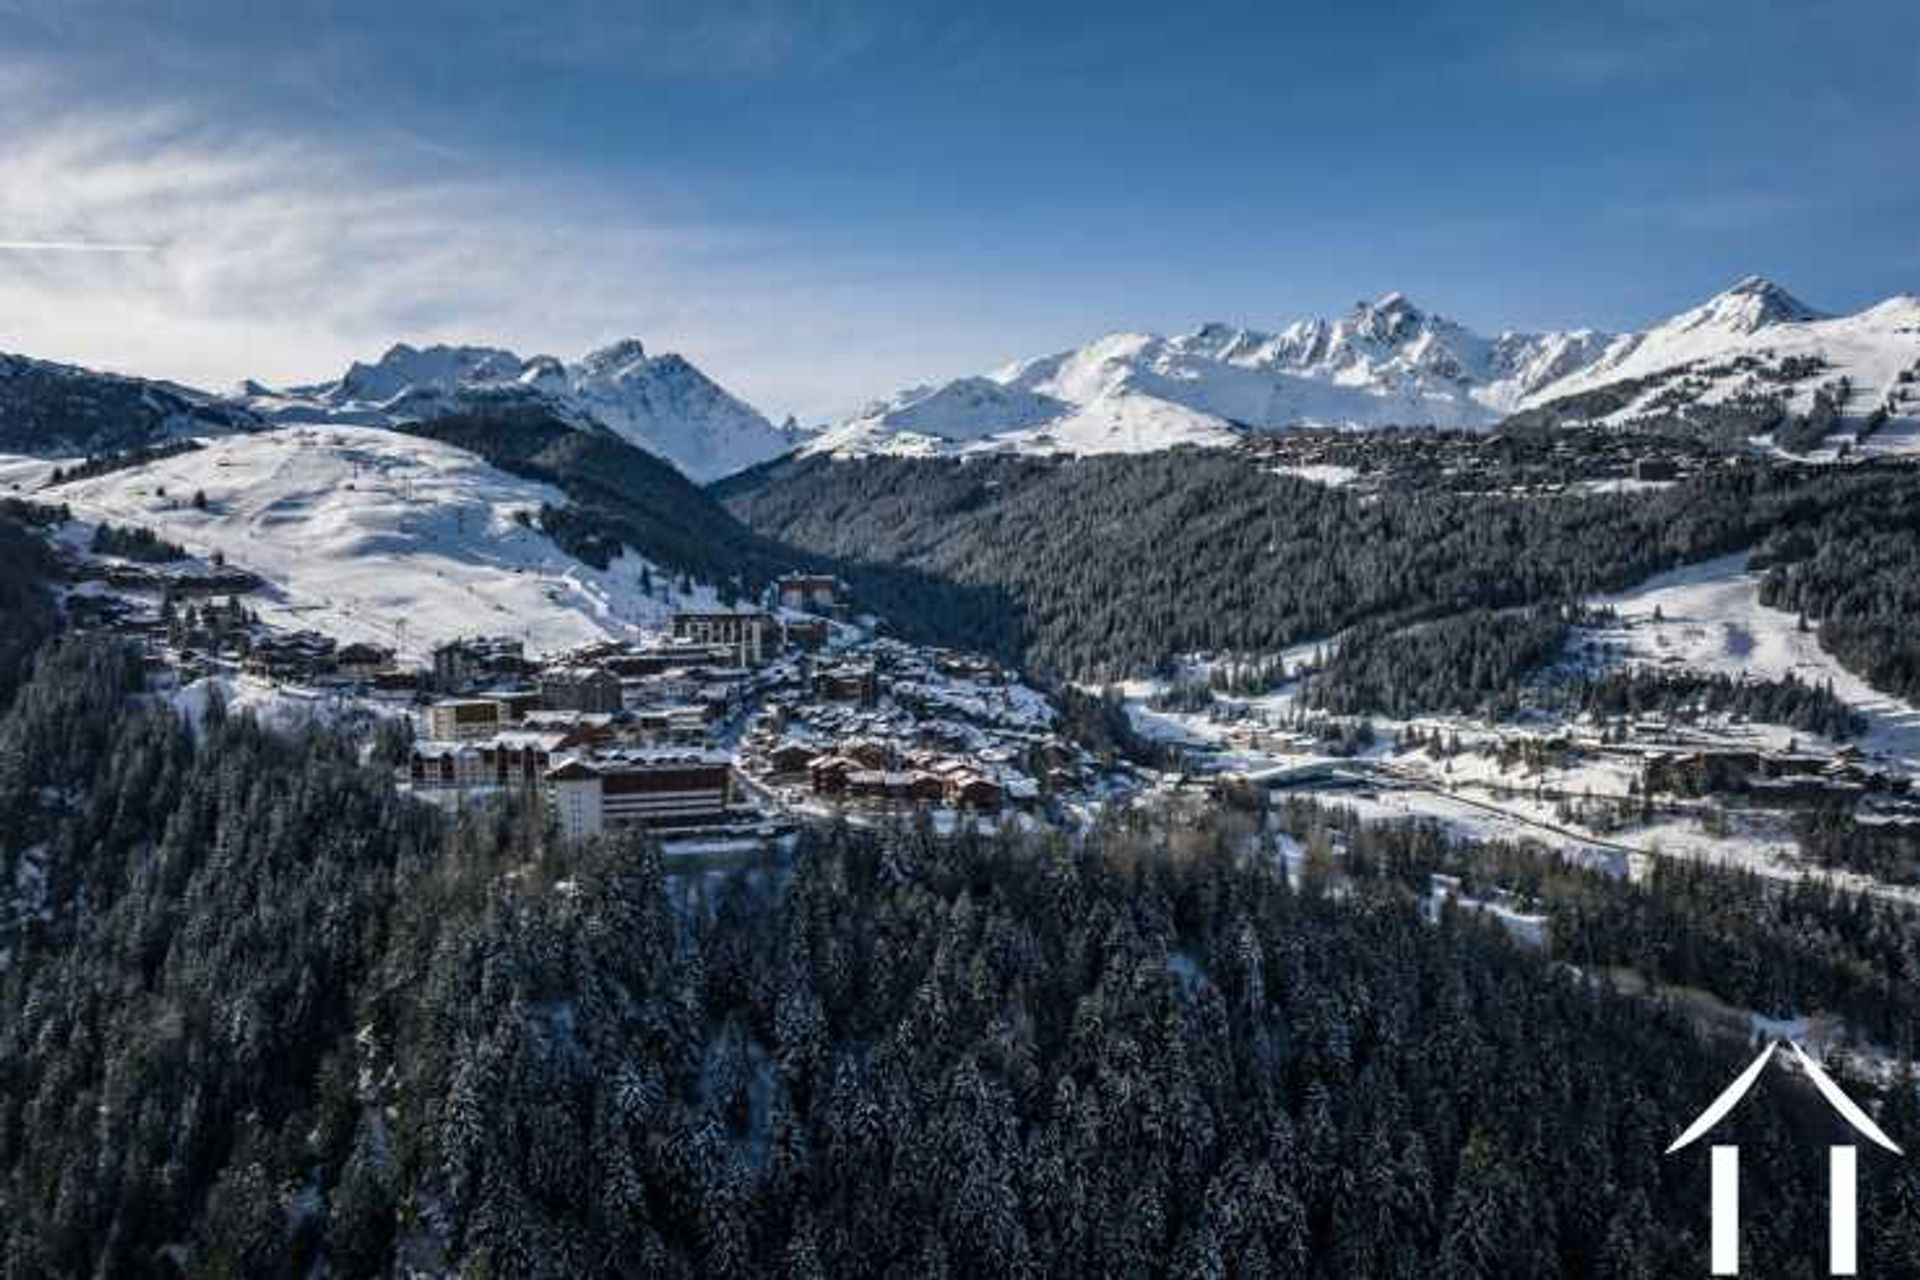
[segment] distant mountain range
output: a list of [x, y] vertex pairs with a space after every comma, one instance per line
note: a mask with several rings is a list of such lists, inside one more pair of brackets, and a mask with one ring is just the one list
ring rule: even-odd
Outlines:
[[805, 451], [843, 456], [998, 451], [1098, 453], [1227, 443], [1247, 429], [1400, 425], [1489, 426], [1519, 411], [1554, 405], [1607, 386], [1619, 391], [1580, 416], [1619, 423], [1732, 399], [1774, 397], [1789, 411], [1805, 412], [1820, 386], [1844, 396], [1843, 411], [1864, 418], [1883, 405], [1899, 426], [1920, 413], [1920, 390], [1899, 379], [1920, 364], [1920, 299], [1901, 295], [1851, 316], [1825, 317], [1764, 278], [1751, 278], [1643, 333], [1609, 334], [1590, 330], [1481, 336], [1396, 294], [1358, 304], [1339, 320], [1308, 319], [1271, 332], [1211, 323], [1185, 335], [1112, 334], [1080, 347], [933, 387], [916, 387], [873, 405], [806, 442]]
[[1518, 414], [1537, 421], [1696, 426], [1707, 421], [1734, 439], [1766, 433], [1782, 413], [1814, 418], [1793, 434], [1798, 451], [1821, 443], [1823, 424], [1868, 452], [1920, 450], [1920, 299], [1902, 294], [1849, 316], [1825, 316], [1766, 279], [1754, 277], [1640, 334], [1586, 330], [1480, 335], [1397, 294], [1358, 304], [1340, 319], [1304, 319], [1273, 332], [1213, 323], [1179, 336], [1121, 333], [984, 374], [905, 391], [818, 431], [775, 425], [678, 354], [650, 355], [638, 340], [620, 341], [571, 363], [484, 346], [394, 346], [372, 363], [356, 362], [336, 380], [279, 389], [248, 381], [229, 397], [15, 356], [0, 356], [0, 453], [61, 457], [126, 449], [185, 434], [207, 435], [304, 421], [390, 427], [507, 409], [543, 411], [588, 432], [606, 431], [669, 462], [696, 482], [707, 483], [786, 453], [940, 455], [987, 451], [1091, 454], [1232, 443], [1247, 431], [1293, 427], [1488, 426]]
[[795, 430], [778, 428], [677, 354], [649, 355], [640, 341], [628, 338], [567, 364], [547, 355], [524, 359], [509, 351], [491, 347], [395, 345], [373, 364], [356, 362], [336, 381], [276, 390], [252, 382], [242, 386], [241, 403], [268, 421], [333, 421], [367, 425], [391, 425], [510, 405], [546, 407], [584, 427], [600, 426], [674, 464], [688, 477], [705, 483], [788, 451], [799, 441]]

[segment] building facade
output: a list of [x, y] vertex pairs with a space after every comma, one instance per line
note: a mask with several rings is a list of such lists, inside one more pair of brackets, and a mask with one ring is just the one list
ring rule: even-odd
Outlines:
[[612, 829], [637, 827], [650, 829], [700, 826], [725, 819], [733, 801], [732, 765], [723, 753], [681, 750], [637, 750], [567, 760], [547, 772], [549, 802], [563, 838], [580, 839]]
[[679, 611], [672, 618], [672, 635], [675, 641], [694, 644], [724, 646], [737, 666], [761, 666], [776, 656], [780, 643], [780, 626], [772, 615], [754, 610]]
[[601, 713], [616, 712], [623, 708], [623, 693], [620, 677], [603, 667], [563, 667], [542, 672], [538, 681], [542, 705], [548, 709]]
[[432, 705], [428, 711], [429, 738], [439, 742], [468, 742], [492, 737], [501, 730], [501, 704], [487, 699], [445, 699]]

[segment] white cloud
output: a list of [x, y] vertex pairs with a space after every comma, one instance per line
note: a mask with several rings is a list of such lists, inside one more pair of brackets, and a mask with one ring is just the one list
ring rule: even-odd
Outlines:
[[[45, 81], [0, 74], [0, 349], [222, 388], [246, 376], [279, 383], [325, 377], [397, 340], [489, 342], [568, 356], [619, 336], [638, 335], [653, 349], [678, 349], [768, 413], [825, 417], [951, 357], [929, 325], [904, 321], [922, 309], [912, 279], [881, 262], [807, 253], [769, 231], [657, 216], [553, 173], [492, 171], [377, 139], [317, 138], [212, 122], [183, 110], [76, 110], [57, 105]], [[81, 252], [83, 246], [149, 252]]]

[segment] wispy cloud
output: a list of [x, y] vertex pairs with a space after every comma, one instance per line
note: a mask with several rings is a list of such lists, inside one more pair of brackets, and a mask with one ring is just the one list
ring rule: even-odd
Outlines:
[[0, 239], [0, 251], [9, 252], [100, 253], [144, 253], [157, 251], [159, 246], [147, 244], [73, 241], [12, 239]]
[[644, 199], [590, 189], [562, 173], [474, 165], [363, 139], [221, 125], [188, 107], [73, 110], [44, 80], [15, 75], [0, 85], [0, 348], [221, 387], [245, 376], [280, 382], [323, 377], [395, 340], [492, 342], [567, 355], [630, 333], [654, 348], [678, 348], [768, 412], [825, 416], [928, 365], [940, 336], [906, 318], [920, 312], [911, 281], [882, 261], [812, 251], [766, 229], [711, 223], [680, 192], [670, 214], [651, 211]]

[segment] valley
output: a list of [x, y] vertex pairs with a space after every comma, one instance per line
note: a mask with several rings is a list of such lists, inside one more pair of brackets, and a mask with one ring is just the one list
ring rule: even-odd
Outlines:
[[[1920, 497], [1899, 351], [1747, 282], [1694, 315], [1639, 336], [1551, 335], [1483, 343], [1395, 298], [1322, 328], [1118, 343], [918, 396], [845, 426], [746, 450], [685, 369], [634, 344], [557, 369], [495, 348], [397, 348], [331, 384], [151, 403], [146, 421], [58, 410], [66, 429], [0, 462], [0, 583], [29, 603], [0, 635], [0, 993], [123, 981], [114, 961], [178, 899], [194, 934], [261, 958], [230, 996], [186, 933], [152, 1000], [222, 1014], [221, 1053], [245, 1056], [244, 1028], [336, 1065], [297, 1069], [284, 1102], [267, 1072], [235, 1067], [226, 1106], [261, 1122], [208, 1122], [209, 1143], [269, 1142], [280, 1188], [303, 1176], [373, 1201], [370, 1244], [344, 1215], [298, 1249], [542, 1269], [465, 1200], [443, 1170], [467, 1160], [526, 1196], [544, 1175], [485, 1136], [546, 1124], [538, 1159], [582, 1190], [509, 1215], [565, 1235], [614, 1186], [567, 1154], [610, 1143], [654, 1192], [701, 1177], [695, 1217], [661, 1216], [660, 1255], [712, 1260], [711, 1206], [775, 1193], [755, 1155], [784, 1140], [896, 1208], [928, 1191], [845, 1153], [839, 1113], [879, 1090], [876, 1071], [1026, 1083], [999, 1099], [902, 1107], [902, 1141], [972, 1116], [1111, 1164], [1156, 1144], [1105, 1141], [1043, 1099], [1125, 1069], [1080, 1058], [1124, 1051], [1061, 1013], [1086, 1009], [1216, 1071], [1233, 1113], [1306, 1124], [1258, 1082], [1276, 1072], [1309, 1100], [1348, 1081], [1355, 1034], [1408, 1100], [1443, 1107], [1387, 1025], [1425, 1027], [1422, 1050], [1533, 1064], [1542, 1027], [1633, 1099], [1636, 1142], [1676, 1115], [1675, 1082], [1709, 1079], [1755, 1037], [1794, 1035], [1892, 1117], [1920, 1104], [1906, 1056], [1920, 1019], [1920, 639], [1911, 628]], [[52, 1001], [0, 1026], [0, 1059], [58, 1067], [76, 1005]], [[1035, 1163], [1014, 1148], [973, 1158], [1045, 1202]], [[88, 1149], [79, 1138], [11, 1157], [29, 1184]], [[1549, 1247], [1582, 1258], [1630, 1200], [1615, 1192], [1600, 1225], [1566, 1227]], [[691, 1175], [651, 1145], [659, 1123], [709, 1144]], [[116, 1069], [151, 1083], [145, 1034], [118, 1025]], [[1473, 1137], [1436, 1135], [1456, 1200]], [[1575, 1130], [1596, 1096], [1571, 1081], [1554, 1114]], [[39, 386], [80, 405], [99, 403], [80, 370]], [[1318, 1222], [1337, 1210], [1306, 1180], [1287, 1191]], [[1466, 1099], [1481, 1124], [1511, 1125], [1491, 1091]], [[612, 1121], [606, 1079], [653, 1119]], [[1232, 1141], [1196, 1139], [1213, 1160], [1255, 1161]], [[1305, 1224], [1314, 1257], [1360, 1256]], [[1156, 1056], [1138, 1087], [1179, 1093]], [[1669, 1225], [1660, 1249], [1687, 1257], [1686, 1227]], [[955, 1245], [988, 1272], [999, 1244]], [[1240, 371], [1199, 390], [1201, 360]], [[555, 1079], [587, 1108], [551, 1112]], [[787, 1227], [742, 1229], [763, 1254]], [[215, 1254], [248, 1234], [203, 1227]], [[1860, 387], [1889, 412], [1858, 416]]]

